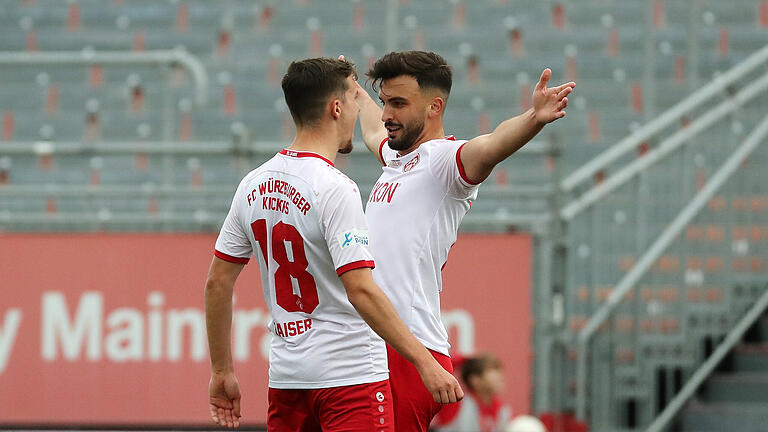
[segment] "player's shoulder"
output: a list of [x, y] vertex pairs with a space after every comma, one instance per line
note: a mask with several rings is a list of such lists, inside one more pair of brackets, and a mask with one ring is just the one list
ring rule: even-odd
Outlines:
[[321, 191], [325, 191], [332, 194], [349, 194], [351, 193], [359, 195], [360, 193], [357, 184], [344, 173], [334, 166], [328, 166], [328, 168], [319, 171], [319, 175], [323, 177], [318, 183], [317, 186]]
[[238, 189], [252, 182], [256, 178], [260, 177], [265, 173], [276, 170], [276, 165], [275, 158], [273, 157], [261, 165], [253, 169], [244, 176], [241, 180], [239, 184]]
[[459, 147], [460, 147], [468, 141], [466, 140], [457, 139], [451, 135], [444, 138], [430, 140], [422, 144], [422, 147], [430, 154], [455, 154]]

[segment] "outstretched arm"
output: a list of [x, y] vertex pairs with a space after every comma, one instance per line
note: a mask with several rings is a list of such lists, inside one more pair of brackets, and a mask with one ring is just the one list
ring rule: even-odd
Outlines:
[[359, 118], [364, 142], [369, 151], [378, 159], [380, 163], [384, 163], [381, 159], [379, 148], [382, 142], [387, 136], [387, 132], [381, 119], [383, 110], [370, 96], [364, 88], [357, 83], [357, 89], [356, 100], [360, 108]]
[[460, 154], [463, 167], [468, 178], [476, 183], [480, 183], [488, 177], [495, 166], [521, 148], [543, 129], [545, 125], [565, 116], [565, 111], [568, 101], [567, 97], [575, 87], [575, 83], [571, 82], [552, 88], [546, 86], [552, 74], [551, 69], [545, 69], [542, 73], [540, 79], [533, 92], [533, 108], [520, 115], [502, 122], [492, 133], [476, 137], [465, 144]]
[[[359, 116], [364, 143], [371, 153], [383, 164], [379, 151], [381, 143], [387, 136], [387, 132], [381, 119], [383, 110], [378, 105], [370, 96], [364, 88], [357, 83], [356, 101], [360, 108]], [[346, 60], [344, 55], [340, 55], [338, 59], [344, 61]]]
[[425, 386], [432, 395], [436, 403], [456, 403], [464, 397], [463, 391], [454, 376], [443, 368], [419, 341], [415, 338], [402, 321], [389, 300], [373, 280], [370, 268], [361, 268], [348, 271], [340, 275], [350, 302], [369, 326], [417, 369]]
[[232, 298], [235, 282], [244, 265], [231, 263], [214, 257], [209, 270], [205, 288], [205, 300], [206, 322], [211, 363], [211, 378], [209, 384], [209, 407], [212, 420], [222, 427], [226, 426], [230, 428], [238, 427], [241, 415], [240, 406], [241, 395], [238, 382], [235, 376], [230, 345], [230, 332], [232, 316]]

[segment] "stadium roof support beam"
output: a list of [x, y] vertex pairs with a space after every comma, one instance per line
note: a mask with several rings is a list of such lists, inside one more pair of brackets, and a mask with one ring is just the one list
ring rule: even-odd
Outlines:
[[199, 59], [182, 48], [168, 50], [153, 50], [140, 52], [122, 51], [99, 51], [87, 49], [76, 51], [28, 52], [0, 52], [0, 65], [58, 64], [82, 64], [86, 65], [97, 64], [135, 64], [180, 65], [188, 70], [195, 84], [195, 100], [199, 106], [204, 106], [207, 102], [208, 75], [202, 63]]
[[706, 184], [680, 212], [617, 285], [605, 301], [578, 334], [577, 361], [576, 415], [579, 419], [586, 420], [587, 403], [586, 399], [587, 387], [587, 360], [589, 343], [597, 330], [613, 312], [622, 300], [635, 286], [656, 261], [717, 192], [747, 158], [768, 136], [768, 114], [739, 147], [723, 164]]

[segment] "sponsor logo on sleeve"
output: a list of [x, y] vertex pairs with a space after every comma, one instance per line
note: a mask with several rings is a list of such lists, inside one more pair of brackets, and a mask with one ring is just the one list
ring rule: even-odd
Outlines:
[[345, 231], [337, 235], [337, 239], [342, 250], [348, 247], [361, 245], [362, 246], [368, 246], [369, 243], [368, 230], [363, 230], [354, 229], [352, 230]]

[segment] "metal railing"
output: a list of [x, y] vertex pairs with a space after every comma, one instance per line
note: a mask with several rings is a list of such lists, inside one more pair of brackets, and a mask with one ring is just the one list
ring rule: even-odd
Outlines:
[[[634, 161], [566, 205], [561, 209], [561, 217], [565, 220], [570, 220], [590, 206], [617, 188], [664, 158], [676, 149], [686, 144], [693, 145], [689, 140], [712, 126], [750, 101], [756, 98], [768, 89], [768, 73], [741, 90], [733, 97], [724, 101], [708, 111], [687, 127], [675, 133], [641, 158]], [[598, 157], [592, 161], [602, 158]]]
[[649, 426], [645, 432], [662, 432], [687, 401], [710, 374], [714, 371], [716, 367], [730, 351], [741, 339], [750, 326], [768, 309], [768, 288], [728, 334], [712, 354], [696, 371], [676, 396]]
[[630, 135], [625, 138], [563, 179], [559, 186], [565, 194], [571, 192], [621, 157], [637, 149], [637, 146], [679, 121], [688, 113], [720, 94], [730, 86], [736, 83], [745, 76], [760, 67], [764, 67], [768, 57], [768, 44], [731, 69], [715, 78], [710, 82]]
[[195, 84], [195, 99], [199, 106], [204, 106], [207, 102], [208, 75], [206, 69], [197, 57], [189, 53], [184, 48], [178, 48], [171, 50], [155, 50], [139, 52], [125, 51], [98, 51], [90, 49], [84, 49], [80, 51], [26, 52], [0, 52], [0, 65], [19, 65], [40, 64], [53, 65], [76, 64], [84, 65], [101, 64], [129, 64], [180, 65], [188, 70]]
[[577, 370], [577, 389], [576, 408], [577, 416], [581, 419], [586, 419], [587, 367], [589, 342], [597, 330], [606, 320], [615, 309], [619, 303], [636, 285], [641, 278], [651, 267], [696, 215], [705, 207], [707, 203], [746, 159], [765, 139], [768, 134], [768, 116], [766, 116], [743, 143], [727, 160], [707, 183], [685, 207], [680, 211], [678, 215], [646, 251], [638, 261], [616, 286], [606, 300], [589, 320], [584, 328], [578, 333]]

